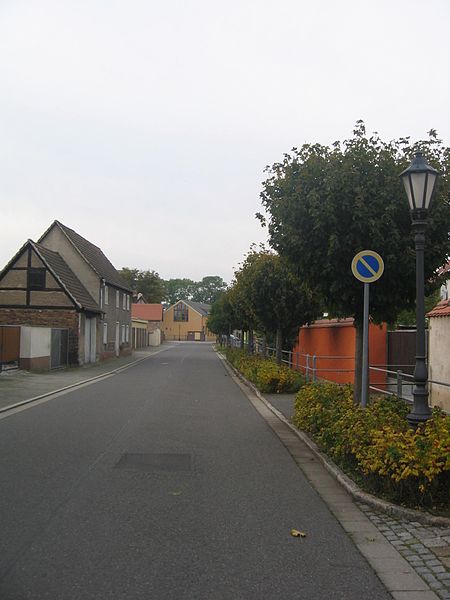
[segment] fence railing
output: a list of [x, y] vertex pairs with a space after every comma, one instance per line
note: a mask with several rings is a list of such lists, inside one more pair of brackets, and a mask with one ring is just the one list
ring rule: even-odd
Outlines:
[[[337, 356], [308, 354], [282, 350], [282, 362], [293, 369], [303, 373], [308, 381], [328, 380], [326, 373], [342, 374], [345, 379], [345, 374], [354, 373], [354, 368], [337, 368], [323, 367], [319, 365], [320, 361], [355, 361], [355, 356]], [[369, 371], [381, 374], [380, 380], [369, 385], [371, 390], [383, 394], [397, 396], [410, 404], [413, 399], [412, 393], [415, 377], [402, 369], [413, 369], [415, 365], [369, 365]], [[260, 354], [264, 352], [269, 357], [273, 358], [276, 354], [276, 349], [272, 347], [264, 347], [260, 340], [256, 340], [254, 348], [255, 352]], [[450, 388], [450, 383], [428, 379], [429, 384]], [[385, 377], [386, 381], [380, 381]], [[337, 381], [336, 383], [346, 383]]]

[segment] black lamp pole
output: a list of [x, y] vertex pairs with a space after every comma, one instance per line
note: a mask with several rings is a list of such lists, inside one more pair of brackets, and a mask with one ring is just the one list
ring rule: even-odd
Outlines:
[[416, 260], [416, 360], [414, 373], [413, 406], [406, 419], [413, 428], [432, 417], [428, 401], [428, 371], [426, 355], [424, 292], [424, 265], [425, 233], [427, 222], [427, 212], [431, 201], [432, 195], [439, 172], [429, 166], [422, 154], [418, 152], [408, 168], [399, 175], [403, 181], [410, 205], [412, 224], [412, 228], [414, 232]]

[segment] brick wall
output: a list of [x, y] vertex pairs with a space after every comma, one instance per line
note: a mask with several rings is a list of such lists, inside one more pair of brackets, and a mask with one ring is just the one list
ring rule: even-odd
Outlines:
[[79, 365], [79, 337], [78, 332], [79, 314], [74, 310], [64, 310], [13, 308], [0, 308], [0, 325], [17, 325], [38, 326], [54, 328], [63, 328], [69, 330], [69, 348], [68, 357], [70, 365]]

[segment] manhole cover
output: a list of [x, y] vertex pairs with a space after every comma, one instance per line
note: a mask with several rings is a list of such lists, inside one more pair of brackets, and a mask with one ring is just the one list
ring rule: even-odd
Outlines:
[[116, 468], [149, 471], [191, 471], [191, 454], [148, 453], [143, 454], [131, 453], [124, 453], [114, 467]]

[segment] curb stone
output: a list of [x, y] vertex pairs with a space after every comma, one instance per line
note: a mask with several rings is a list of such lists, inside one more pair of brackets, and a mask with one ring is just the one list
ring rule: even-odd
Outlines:
[[0, 414], [5, 413], [14, 409], [32, 403], [75, 388], [86, 384], [93, 383], [98, 380], [117, 374], [158, 354], [165, 350], [159, 350], [149, 355], [136, 360], [132, 362], [102, 374], [86, 379], [82, 380], [64, 387], [53, 390], [42, 394], [13, 404], [5, 407], [0, 408]]

